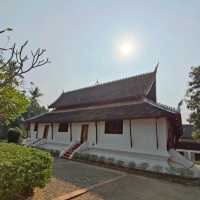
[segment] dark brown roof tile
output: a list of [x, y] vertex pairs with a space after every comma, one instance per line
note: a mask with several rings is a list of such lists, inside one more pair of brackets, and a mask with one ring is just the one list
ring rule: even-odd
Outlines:
[[143, 103], [128, 105], [117, 107], [111, 107], [94, 109], [82, 110], [75, 111], [61, 112], [51, 112], [38, 117], [27, 120], [26, 122], [37, 122], [44, 123], [69, 122], [81, 122], [101, 120], [125, 119], [130, 119], [149, 118], [166, 117], [175, 114], [171, 111], [158, 106], [156, 106], [147, 102], [143, 102]]
[[[155, 71], [153, 72], [144, 74], [128, 78], [110, 82], [99, 85], [94, 86], [71, 91], [64, 93], [53, 103], [48, 107], [53, 108], [59, 109], [62, 108], [66, 108], [70, 106], [74, 106], [75, 107], [79, 105], [83, 105], [84, 106], [89, 105], [93, 105], [96, 103], [104, 102], [121, 101], [124, 99], [128, 99], [142, 97], [149, 95], [146, 93], [150, 92], [150, 88], [151, 88], [156, 79], [156, 73]], [[152, 88], [155, 90], [155, 87]]]

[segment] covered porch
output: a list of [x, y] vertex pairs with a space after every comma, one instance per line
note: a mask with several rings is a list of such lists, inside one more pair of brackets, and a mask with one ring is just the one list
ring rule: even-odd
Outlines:
[[[116, 143], [118, 149], [123, 150], [142, 148], [147, 151], [151, 150], [152, 151], [164, 150], [172, 148], [175, 148], [177, 141], [181, 133], [181, 127], [180, 113], [167, 107], [150, 101], [145, 99], [144, 101], [127, 103], [124, 105], [119, 104], [115, 105], [110, 105], [105, 107], [87, 108], [78, 110], [64, 111], [54, 111], [28, 120], [25, 122], [30, 124], [30, 132], [31, 138], [42, 138], [47, 139], [48, 143], [55, 143], [67, 145], [76, 140], [80, 140], [81, 142], [88, 141], [91, 146], [98, 146], [105, 147], [109, 145], [115, 148]], [[144, 141], [148, 140], [148, 142]]]

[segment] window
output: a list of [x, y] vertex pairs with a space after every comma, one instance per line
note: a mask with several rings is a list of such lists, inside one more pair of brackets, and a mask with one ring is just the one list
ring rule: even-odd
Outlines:
[[195, 153], [195, 161], [200, 161], [200, 154], [199, 153]]
[[61, 132], [68, 132], [68, 124], [66, 123], [61, 123], [60, 122], [58, 131]]
[[180, 154], [184, 156], [184, 152], [180, 151], [179, 152]]
[[38, 129], [38, 123], [35, 123], [34, 130], [35, 131], [39, 130]]
[[43, 138], [46, 139], [48, 137], [49, 125], [45, 125], [43, 134]]
[[31, 124], [29, 122], [26, 126], [28, 132], [29, 131], [30, 131]]
[[105, 124], [105, 134], [122, 134], [123, 132], [123, 120], [114, 120], [112, 121], [106, 121]]

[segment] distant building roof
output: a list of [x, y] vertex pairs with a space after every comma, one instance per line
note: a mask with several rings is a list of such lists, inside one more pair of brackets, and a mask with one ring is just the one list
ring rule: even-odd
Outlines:
[[93, 86], [76, 90], [71, 91], [64, 93], [53, 103], [48, 107], [57, 109], [68, 108], [74, 106], [74, 107], [83, 106], [89, 106], [94, 105], [98, 103], [104, 103], [121, 102], [126, 100], [130, 100], [142, 97], [150, 97], [148, 98], [156, 102], [156, 89], [155, 85], [156, 79], [156, 70], [152, 72], [119, 80], [106, 83]]
[[193, 126], [193, 125], [188, 124], [184, 124], [182, 125], [183, 129], [183, 133], [182, 138], [192, 138]]
[[184, 124], [182, 125], [183, 129], [183, 134], [181, 138], [179, 140], [177, 147], [178, 149], [191, 150], [196, 151], [200, 151], [200, 143], [196, 141], [192, 138], [192, 134], [193, 130], [194, 130], [193, 125], [188, 124]]
[[197, 141], [190, 139], [180, 139], [179, 143], [178, 141], [177, 149], [192, 150], [200, 151], [200, 143], [197, 142]]

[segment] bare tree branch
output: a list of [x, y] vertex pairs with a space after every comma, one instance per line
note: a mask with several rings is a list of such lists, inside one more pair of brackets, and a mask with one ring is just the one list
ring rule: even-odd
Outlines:
[[32, 60], [30, 65], [26, 66], [24, 66], [24, 63], [28, 60], [28, 56], [27, 55], [23, 56], [23, 51], [26, 46], [28, 43], [28, 41], [26, 41], [21, 47], [19, 52], [16, 52], [16, 65], [18, 69], [15, 74], [16, 76], [19, 75], [21, 76], [22, 75], [28, 72], [34, 68], [36, 68], [44, 65], [51, 62], [47, 59], [49, 58], [43, 59], [42, 60], [42, 56], [45, 54], [46, 50], [47, 49], [42, 49], [38, 48], [35, 52], [31, 51], [31, 56], [32, 56], [31, 60]]
[[1, 34], [7, 31], [12, 31], [13, 29], [8, 27], [8, 28], [1, 30], [0, 29], [0, 34]]
[[[4, 33], [8, 31], [12, 31], [13, 29], [8, 27], [8, 28], [1, 30], [0, 29], [0, 34]], [[0, 47], [0, 51], [5, 51], [12, 50], [12, 48], [6, 48]], [[9, 42], [9, 37], [8, 40]]]
[[1, 65], [0, 66], [0, 69], [6, 68], [5, 67], [10, 64], [10, 62], [12, 62], [14, 54], [15, 54], [15, 50], [16, 44], [14, 43], [13, 47], [9, 48], [10, 49], [7, 49], [11, 51], [10, 56], [7, 60], [8, 61], [1, 60], [1, 63], [0, 64], [3, 64]]
[[[6, 83], [10, 81], [23, 78], [23, 75], [35, 68], [41, 67], [42, 66], [50, 62], [48, 58], [43, 58], [46, 52], [46, 49], [42, 49], [38, 48], [35, 52], [31, 51], [29, 57], [26, 52], [25, 54], [25, 49], [28, 44], [28, 41], [25, 41], [20, 47], [19, 49], [16, 48], [16, 44], [14, 43], [12, 47], [6, 48], [4, 48], [0, 47], [0, 51], [4, 51], [6, 52], [6, 56], [1, 56], [0, 61], [0, 70], [7, 74], [9, 80], [5, 80], [4, 83]], [[11, 27], [6, 29], [2, 30], [0, 30], [0, 34], [5, 32], [8, 31], [12, 31]], [[0, 85], [2, 85], [3, 84], [1, 80]]]

